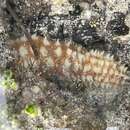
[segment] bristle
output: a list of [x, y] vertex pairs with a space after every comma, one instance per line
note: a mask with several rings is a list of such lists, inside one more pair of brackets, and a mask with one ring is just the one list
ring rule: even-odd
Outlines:
[[59, 40], [58, 40], [52, 44], [51, 44], [47, 38], [47, 37], [44, 38], [33, 35], [32, 38], [33, 39], [36, 46], [40, 55], [40, 58], [38, 59], [33, 58], [33, 51], [31, 51], [30, 47], [26, 45], [26, 39], [23, 37], [13, 42], [19, 44], [16, 49], [20, 55], [25, 66], [29, 66], [28, 65], [29, 62], [32, 57], [34, 62], [39, 61], [44, 64], [42, 65], [48, 67], [48, 70], [52, 69], [52, 73], [56, 73], [56, 70], [59, 75], [59, 77], [61, 73], [58, 73], [62, 71], [62, 75], [67, 76], [69, 80], [73, 80], [78, 79], [83, 81], [84, 82], [88, 81], [90, 84], [93, 83], [96, 85], [105, 86], [117, 86], [127, 78], [126, 74], [127, 68], [120, 63], [113, 60], [115, 59], [109, 54], [105, 54], [103, 50], [102, 52], [96, 50], [86, 51], [85, 53], [85, 49], [78, 45], [72, 44], [72, 42], [63, 43], [61, 44]]
[[62, 55], [62, 49], [59, 45], [59, 47], [57, 47], [54, 51], [57, 57], [61, 57]]
[[77, 57], [76, 56], [76, 54], [77, 54], [74, 50], [71, 55], [74, 61]]
[[77, 47], [77, 51], [80, 52], [81, 52], [82, 47], [81, 49], [81, 47]]
[[80, 53], [79, 52], [77, 57], [80, 63], [82, 63], [84, 60], [84, 55]]
[[108, 60], [112, 60], [111, 57], [111, 55], [109, 54], [107, 54], [106, 57]]
[[96, 51], [92, 50], [90, 52], [91, 55], [96, 56]]
[[40, 53], [43, 57], [47, 57], [48, 55], [48, 50], [43, 46], [42, 46], [39, 51], [40, 51]]
[[72, 53], [72, 50], [69, 48], [68, 47], [66, 52], [69, 57]]
[[104, 51], [103, 51], [100, 53], [102, 57], [103, 55], [104, 57]]
[[58, 39], [55, 44], [56, 46], [60, 46], [60, 43]]
[[43, 43], [45, 46], [49, 46], [50, 44], [48, 40], [47, 41], [47, 37], [46, 37], [43, 39]]
[[110, 56], [110, 59], [113, 60], [114, 60], [114, 56]]
[[96, 57], [101, 57], [101, 55], [102, 57], [101, 52], [97, 51], [96, 55], [98, 56]]
[[63, 67], [63, 68], [68, 70], [70, 68], [71, 64], [72, 63], [68, 60], [70, 59], [65, 59], [65, 61]]
[[48, 66], [55, 66], [53, 59], [50, 57], [48, 57], [46, 62]]
[[66, 43], [66, 46], [69, 47], [72, 42], [73, 41], [70, 41]]
[[38, 38], [36, 34], [34, 34], [30, 37], [34, 40], [37, 40]]

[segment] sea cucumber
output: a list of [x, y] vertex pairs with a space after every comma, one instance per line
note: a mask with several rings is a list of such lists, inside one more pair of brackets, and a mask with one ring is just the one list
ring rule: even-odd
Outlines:
[[[84, 48], [71, 42], [72, 41], [68, 42], [61, 43], [57, 40], [58, 41], [51, 41], [44, 37], [33, 35], [32, 34], [32, 39], [39, 54], [38, 58], [36, 58], [30, 45], [28, 40], [24, 37], [19, 38], [21, 39], [13, 40], [12, 43], [14, 44], [11, 44], [13, 48], [15, 48], [20, 56], [20, 60], [19, 63], [23, 63], [25, 67], [27, 67], [30, 61], [34, 61], [37, 63], [40, 61], [44, 66], [45, 64], [45, 69], [48, 68], [48, 70], [51, 70], [51, 73], [57, 73], [66, 77], [69, 79], [70, 78], [79, 79], [85, 82], [85, 81], [97, 84], [104, 85], [117, 86], [125, 81], [127, 68], [125, 66], [114, 60], [113, 56], [108, 55], [110, 54], [105, 54], [103, 51], [101, 52], [94, 50], [88, 51]], [[44, 71], [46, 70], [42, 70], [40, 71]]]

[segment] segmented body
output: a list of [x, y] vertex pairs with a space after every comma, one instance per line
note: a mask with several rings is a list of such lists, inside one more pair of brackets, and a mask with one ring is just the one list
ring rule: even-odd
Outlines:
[[67, 42], [61, 44], [58, 40], [54, 42], [55, 41], [48, 41], [46, 37], [45, 38], [38, 36], [32, 36], [32, 40], [33, 40], [39, 54], [38, 58], [36, 59], [35, 57], [32, 49], [25, 37], [20, 38], [22, 39], [18, 39], [15, 41], [13, 41], [13, 46], [18, 52], [21, 58], [20, 57], [22, 63], [27, 67], [29, 63], [30, 60], [34, 60], [35, 62], [39, 61], [49, 69], [51, 69], [53, 74], [54, 73], [59, 72], [59, 76], [61, 74], [67, 77], [68, 77], [68, 79], [73, 77], [76, 79], [80, 79], [84, 82], [85, 81], [93, 82], [97, 84], [106, 85], [111, 85], [116, 86], [123, 82], [124, 81], [126, 77], [125, 73], [126, 73], [127, 68], [122, 65], [119, 64], [121, 63], [116, 62], [112, 56], [104, 54], [104, 52], [94, 51], [93, 50], [89, 52], [85, 50], [85, 49], [70, 42], [65, 43]]

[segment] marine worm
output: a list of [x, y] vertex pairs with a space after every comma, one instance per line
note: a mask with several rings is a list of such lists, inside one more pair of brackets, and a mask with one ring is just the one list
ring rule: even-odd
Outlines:
[[127, 69], [125, 66], [114, 60], [113, 56], [108, 55], [110, 54], [105, 54], [102, 50], [102, 52], [95, 50], [88, 51], [84, 48], [79, 45], [76, 45], [70, 41], [71, 42], [68, 42], [60, 43], [59, 40], [55, 41], [51, 41], [46, 38], [48, 37], [44, 37], [33, 35], [32, 36], [33, 44], [35, 44], [35, 46], [39, 54], [39, 58], [35, 58], [33, 50], [30, 45], [28, 40], [24, 36], [18, 39], [12, 41], [13, 44], [11, 44], [13, 48], [17, 51], [20, 57], [20, 59], [19, 63], [23, 63], [25, 67], [28, 67], [29, 62], [32, 61], [36, 62], [40, 61], [44, 66], [45, 64], [45, 70], [41, 70], [41, 71], [45, 71], [47, 67], [48, 71], [50, 69], [52, 74], [58, 72], [59, 76], [62, 75], [68, 78], [69, 79], [73, 77], [75, 79], [79, 79], [83, 81], [84, 82], [88, 82], [102, 85], [117, 86], [123, 83], [127, 77], [126, 73]]

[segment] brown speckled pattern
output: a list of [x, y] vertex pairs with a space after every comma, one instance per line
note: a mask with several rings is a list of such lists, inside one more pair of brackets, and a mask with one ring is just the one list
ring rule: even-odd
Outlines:
[[66, 76], [72, 78], [70, 77], [74, 77], [74, 79], [79, 79], [83, 81], [84, 82], [86, 81], [101, 85], [108, 85], [117, 86], [123, 82], [126, 78], [127, 76], [125, 75], [127, 68], [122, 65], [114, 60], [113, 56], [108, 55], [104, 54], [104, 52], [93, 51], [87, 52], [84, 48], [75, 45], [70, 42], [62, 43], [62, 44], [58, 41], [54, 42], [50, 41], [48, 41], [46, 37], [44, 38], [33, 35], [32, 38], [39, 54], [39, 59], [35, 59], [33, 51], [29, 45], [29, 44], [26, 39], [26, 38], [23, 37], [14, 41], [13, 47], [17, 49], [19, 53], [20, 57], [20, 63], [23, 63], [26, 68], [31, 58], [31, 61], [35, 61], [36, 63], [39, 61], [41, 62], [50, 69], [52, 70], [52, 73], [57, 73], [60, 75]]

